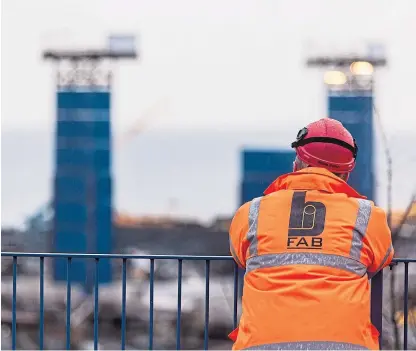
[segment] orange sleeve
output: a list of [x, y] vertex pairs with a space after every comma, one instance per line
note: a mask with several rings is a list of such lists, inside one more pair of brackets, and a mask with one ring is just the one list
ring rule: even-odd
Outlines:
[[392, 243], [391, 233], [384, 210], [376, 206], [373, 206], [370, 218], [368, 225], [368, 229], [365, 238], [373, 254], [373, 259], [368, 269], [368, 273], [372, 276], [390, 264], [394, 255], [394, 249]]
[[233, 218], [231, 223], [229, 232], [230, 250], [231, 254], [236, 262], [241, 268], [245, 268], [247, 244], [246, 242], [246, 238], [249, 227], [249, 212], [250, 202], [247, 202], [238, 209]]

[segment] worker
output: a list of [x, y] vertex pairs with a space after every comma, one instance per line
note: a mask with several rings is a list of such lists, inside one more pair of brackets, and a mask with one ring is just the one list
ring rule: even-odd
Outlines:
[[347, 180], [355, 165], [358, 149], [354, 139], [338, 120], [323, 118], [300, 130], [292, 146], [296, 151], [292, 172], [279, 177], [265, 190], [264, 195], [247, 202], [237, 210], [230, 227], [230, 251], [237, 264], [245, 270], [242, 303], [242, 313], [238, 327], [228, 335], [234, 341], [233, 350], [342, 350], [379, 349], [379, 333], [370, 321], [370, 278], [391, 262], [394, 252], [385, 212], [348, 185]]

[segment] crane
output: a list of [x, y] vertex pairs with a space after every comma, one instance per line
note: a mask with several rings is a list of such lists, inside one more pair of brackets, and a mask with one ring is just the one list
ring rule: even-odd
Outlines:
[[118, 149], [129, 142], [147, 129], [155, 120], [163, 115], [168, 107], [169, 101], [167, 97], [165, 97], [158, 100], [144, 111], [140, 116], [119, 138], [116, 138], [116, 149]]

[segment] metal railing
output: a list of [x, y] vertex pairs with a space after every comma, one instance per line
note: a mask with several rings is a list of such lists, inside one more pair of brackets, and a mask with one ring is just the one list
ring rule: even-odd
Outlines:
[[[122, 261], [121, 287], [122, 291], [121, 314], [121, 337], [120, 346], [123, 351], [126, 346], [126, 307], [127, 265], [128, 260], [135, 259], [150, 260], [149, 291], [149, 316], [148, 349], [152, 351], [154, 343], [154, 300], [155, 278], [155, 260], [176, 260], [178, 280], [177, 285], [176, 339], [176, 349], [181, 350], [182, 281], [183, 261], [205, 261], [205, 297], [204, 336], [203, 347], [207, 351], [209, 339], [210, 277], [210, 261], [233, 261], [232, 256], [197, 256], [175, 255], [131, 255], [109, 254], [75, 254], [53, 253], [32, 253], [2, 252], [0, 256], [12, 258], [12, 274], [11, 349], [16, 350], [17, 322], [16, 314], [17, 286], [17, 266], [18, 258], [22, 257], [39, 258], [40, 279], [39, 284], [39, 349], [44, 349], [44, 321], [45, 271], [45, 258], [66, 258], [67, 266], [66, 295], [66, 322], [65, 341], [66, 349], [71, 349], [71, 265], [74, 259], [92, 259], [95, 264], [95, 282], [93, 290], [93, 329], [94, 349], [98, 350], [99, 340], [99, 286], [98, 281], [100, 259], [113, 259]], [[371, 320], [380, 333], [380, 346], [382, 337], [383, 277], [383, 271], [372, 278], [371, 297]], [[403, 308], [404, 315], [403, 338], [403, 349], [407, 350], [408, 344], [409, 263], [416, 263], [416, 258], [413, 259], [394, 259], [392, 266], [404, 264], [404, 285]], [[236, 328], [238, 321], [239, 280], [239, 267], [234, 263], [233, 286], [233, 328]]]
[[[66, 349], [71, 349], [71, 265], [74, 259], [94, 259], [95, 267], [93, 297], [93, 329], [94, 349], [98, 350], [99, 337], [98, 333], [99, 301], [99, 288], [98, 279], [100, 259], [117, 259], [122, 261], [122, 268], [121, 283], [122, 289], [121, 334], [121, 349], [124, 350], [126, 345], [126, 304], [127, 270], [127, 261], [134, 259], [150, 260], [149, 295], [150, 295], [148, 349], [152, 351], [154, 340], [154, 316], [155, 260], [176, 260], [178, 277], [177, 290], [176, 343], [176, 349], [181, 350], [181, 320], [182, 298], [182, 277], [184, 261], [205, 261], [205, 302], [204, 349], [208, 349], [210, 277], [210, 265], [212, 261], [233, 261], [232, 256], [197, 256], [175, 255], [130, 255], [108, 254], [78, 254], [1, 252], [2, 257], [11, 257], [13, 261], [12, 278], [12, 314], [11, 349], [16, 350], [16, 328], [17, 272], [17, 262], [20, 257], [37, 257], [40, 261], [40, 280], [39, 285], [40, 300], [39, 323], [39, 349], [44, 349], [44, 328], [45, 258], [64, 258], [67, 262], [66, 301], [66, 332], [65, 341]], [[239, 274], [238, 266], [234, 263], [234, 275], [233, 327], [237, 327], [238, 286]]]

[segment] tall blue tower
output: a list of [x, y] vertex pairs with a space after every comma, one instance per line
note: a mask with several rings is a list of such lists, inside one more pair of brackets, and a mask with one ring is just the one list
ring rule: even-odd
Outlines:
[[295, 152], [291, 149], [287, 150], [279, 149], [275, 150], [245, 149], [242, 153], [242, 176], [240, 198], [240, 205], [257, 197], [262, 196], [264, 191], [278, 176], [292, 171], [292, 167], [295, 156]]
[[326, 67], [324, 78], [327, 92], [327, 101], [328, 117], [338, 120], [348, 129], [355, 139], [359, 149], [355, 168], [351, 174], [349, 182], [358, 192], [372, 200], [376, 201], [376, 181], [374, 171], [375, 140], [374, 135], [373, 109], [374, 73], [375, 68], [385, 66], [387, 62], [383, 55], [374, 56], [370, 54], [360, 56], [352, 55], [328, 57], [328, 56], [310, 58], [307, 62], [308, 67]]
[[[56, 102], [57, 112], [55, 146], [55, 161], [53, 191], [53, 251], [68, 253], [111, 253], [113, 248], [112, 235], [112, 202], [113, 194], [111, 124], [111, 71], [104, 67], [104, 62], [113, 59], [136, 58], [134, 46], [126, 47], [124, 36], [121, 48], [117, 44], [117, 38], [111, 37], [108, 49], [96, 51], [65, 51], [49, 50], [44, 52], [44, 58], [55, 61], [58, 65]], [[98, 272], [98, 283], [111, 283], [112, 277], [111, 261], [107, 259], [92, 260], [73, 258], [69, 267], [66, 259], [55, 259], [53, 266], [53, 276], [56, 281], [66, 281], [69, 268], [71, 280], [84, 286], [90, 292], [95, 280], [95, 272]]]
[[352, 91], [347, 93], [332, 92], [328, 90], [328, 116], [342, 122], [345, 128], [348, 129], [355, 139], [359, 149], [355, 167], [350, 176], [349, 183], [354, 188], [361, 194], [366, 196], [370, 199], [375, 200], [374, 153], [374, 128], [372, 108], [373, 104], [373, 97], [371, 92]]

